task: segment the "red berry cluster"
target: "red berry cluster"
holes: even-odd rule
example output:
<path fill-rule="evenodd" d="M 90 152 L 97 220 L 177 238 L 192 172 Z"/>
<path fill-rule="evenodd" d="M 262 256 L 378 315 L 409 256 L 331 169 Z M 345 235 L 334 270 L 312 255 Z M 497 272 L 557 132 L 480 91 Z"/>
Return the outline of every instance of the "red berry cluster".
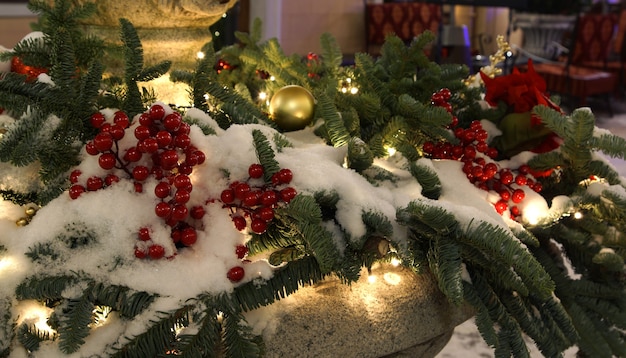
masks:
<path fill-rule="evenodd" d="M 309 52 L 306 57 L 306 65 L 308 69 L 307 72 L 307 76 L 312 79 L 319 79 L 320 77 L 319 73 L 321 70 L 321 62 L 319 57 L 316 53 L 310 52 Z"/>
<path fill-rule="evenodd" d="M 452 120 L 449 127 L 456 127 L 458 124 L 458 118 L 453 114 L 453 110 L 452 106 L 449 102 L 452 95 L 450 90 L 447 88 L 443 88 L 431 95 L 431 103 L 436 106 L 444 108 L 446 111 L 452 115 Z"/>
<path fill-rule="evenodd" d="M 484 130 L 480 121 L 473 121 L 468 128 L 457 127 L 458 122 L 453 122 L 450 126 L 460 143 L 455 145 L 449 142 L 434 143 L 429 141 L 423 144 L 423 152 L 435 159 L 442 159 L 457 160 L 463 162 L 463 171 L 468 179 L 477 187 L 486 191 L 494 191 L 499 194 L 500 198 L 494 205 L 497 212 L 502 215 L 509 208 L 513 219 L 518 217 L 521 213 L 516 204 L 521 203 L 525 197 L 525 192 L 521 187 L 526 186 L 539 193 L 542 189 L 541 183 L 534 180 L 529 165 L 522 165 L 516 171 L 505 168 L 501 168 L 493 161 L 498 155 L 498 151 L 487 144 L 488 132 Z M 448 89 L 443 89 L 432 96 L 433 104 L 443 107 L 451 111 L 451 107 L 447 101 L 450 97 Z"/>
<path fill-rule="evenodd" d="M 146 180 L 153 178 L 159 181 L 154 190 L 154 195 L 161 200 L 155 207 L 155 214 L 172 228 L 171 238 L 176 245 L 189 246 L 194 244 L 197 239 L 196 228 L 188 221 L 201 219 L 205 213 L 203 206 L 188 207 L 193 187 L 190 177 L 194 166 L 201 164 L 205 161 L 205 154 L 191 144 L 189 125 L 182 121 L 182 116 L 176 112 L 167 114 L 163 106 L 155 104 L 146 112 L 140 115 L 133 132 L 137 144 L 129 147 L 122 154 L 118 142 L 131 130 L 129 117 L 122 111 L 116 111 L 110 124 L 102 113 L 96 113 L 91 116 L 91 124 L 100 131 L 85 147 L 88 154 L 98 157 L 99 166 L 103 169 L 110 171 L 105 177 L 92 176 L 86 179 L 84 185 L 78 183 L 81 173 L 78 169 L 71 173 L 69 194 L 72 199 L 78 198 L 83 192 L 99 190 L 121 180 L 117 172 L 134 181 L 136 192 L 143 193 L 143 185 Z M 163 246 L 151 243 L 150 228 L 143 227 L 138 231 L 138 241 L 147 243 L 136 245 L 135 256 L 139 258 L 149 257 L 153 259 L 158 259 L 164 256 L 165 250 Z"/>
<path fill-rule="evenodd" d="M 238 282 L 242 280 L 245 274 L 245 269 L 241 266 L 236 266 L 229 269 L 227 273 L 227 277 L 230 281 L 234 282 Z M 244 245 L 236 245 L 235 252 L 237 256 L 243 262 L 248 261 L 244 259 L 250 250 Z"/>
<path fill-rule="evenodd" d="M 230 216 L 236 228 L 241 231 L 248 227 L 248 218 L 250 221 L 250 229 L 255 233 L 260 234 L 266 231 L 268 223 L 274 219 L 275 209 L 282 203 L 288 203 L 297 195 L 297 191 L 293 187 L 285 186 L 291 182 L 293 175 L 291 170 L 284 168 L 275 173 L 271 178 L 271 184 L 261 183 L 257 185 L 253 183 L 255 179 L 261 179 L 264 175 L 264 167 L 260 164 L 251 164 L 248 170 L 249 177 L 247 181 L 236 181 L 230 184 L 228 189 L 223 190 L 221 194 L 220 199 L 224 206 L 229 208 L 231 212 Z"/>
<path fill-rule="evenodd" d="M 229 63 L 223 59 L 219 59 L 216 64 L 215 63 L 214 69 L 218 74 L 222 72 L 224 70 L 232 70 L 234 67 Z"/>

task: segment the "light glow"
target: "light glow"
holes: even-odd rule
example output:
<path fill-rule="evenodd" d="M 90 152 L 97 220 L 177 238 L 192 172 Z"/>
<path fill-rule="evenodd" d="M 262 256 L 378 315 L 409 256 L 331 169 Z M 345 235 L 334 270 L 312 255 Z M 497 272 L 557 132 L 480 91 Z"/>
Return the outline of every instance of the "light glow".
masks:
<path fill-rule="evenodd" d="M 268 96 L 267 92 L 261 91 L 259 94 L 259 98 L 261 101 L 265 101 L 268 97 Z"/>
<path fill-rule="evenodd" d="M 389 284 L 394 286 L 400 284 L 401 280 L 401 276 L 395 273 L 389 272 L 388 272 L 383 275 L 384 280 Z"/>
<path fill-rule="evenodd" d="M 205 57 L 205 53 L 201 51 L 198 51 L 196 55 L 197 59 L 204 59 Z"/>
<path fill-rule="evenodd" d="M 18 325 L 25 324 L 29 325 L 33 325 L 40 331 L 53 335 L 56 333 L 55 330 L 50 327 L 47 322 L 50 315 L 54 309 L 43 306 L 38 303 L 34 301 L 29 301 L 24 303 L 21 307 L 23 311 L 19 316 L 20 317 L 17 322 Z"/>
<path fill-rule="evenodd" d="M 8 257 L 5 257 L 0 259 L 0 273 L 12 266 L 14 264 L 14 260 L 12 258 Z"/>
<path fill-rule="evenodd" d="M 368 279 L 367 277 L 368 283 L 373 284 L 377 282 L 377 277 L 374 275 L 368 275 Z"/>
<path fill-rule="evenodd" d="M 393 267 L 397 267 L 401 264 L 401 260 L 397 258 L 392 258 L 390 262 Z"/>
<path fill-rule="evenodd" d="M 397 152 L 395 148 L 391 147 L 389 147 L 386 149 L 389 156 L 392 156 Z"/>
<path fill-rule="evenodd" d="M 577 219 L 581 219 L 583 216 L 584 215 L 580 212 L 578 211 L 574 213 L 574 218 Z"/>

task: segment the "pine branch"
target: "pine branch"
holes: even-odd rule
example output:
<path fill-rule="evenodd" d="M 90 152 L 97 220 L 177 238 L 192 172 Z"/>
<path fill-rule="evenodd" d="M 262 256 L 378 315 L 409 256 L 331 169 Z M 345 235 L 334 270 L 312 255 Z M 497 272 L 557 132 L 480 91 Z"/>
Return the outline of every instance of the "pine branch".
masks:
<path fill-rule="evenodd" d="M 59 349 L 66 354 L 70 354 L 78 351 L 81 345 L 85 343 L 85 338 L 89 335 L 90 331 L 89 325 L 94 321 L 93 315 L 94 307 L 92 294 L 90 286 L 79 299 L 70 299 L 67 306 L 67 311 L 64 315 L 65 319 L 61 321 L 57 330 L 59 334 Z"/>
<path fill-rule="evenodd" d="M 433 241 L 432 248 L 429 252 L 428 259 L 429 266 L 432 272 L 435 276 L 439 285 L 440 290 L 445 294 L 449 301 L 458 305 L 462 303 L 463 299 L 462 272 L 461 250 L 457 242 L 449 238 L 439 237 Z"/>
<path fill-rule="evenodd" d="M 272 178 L 274 174 L 278 173 L 280 169 L 279 163 L 276 161 L 274 153 L 266 136 L 259 130 L 255 129 L 252 133 L 254 143 L 254 147 L 256 152 L 257 157 L 264 170 L 264 174 L 263 174 L 265 183 L 268 184 L 272 182 Z"/>

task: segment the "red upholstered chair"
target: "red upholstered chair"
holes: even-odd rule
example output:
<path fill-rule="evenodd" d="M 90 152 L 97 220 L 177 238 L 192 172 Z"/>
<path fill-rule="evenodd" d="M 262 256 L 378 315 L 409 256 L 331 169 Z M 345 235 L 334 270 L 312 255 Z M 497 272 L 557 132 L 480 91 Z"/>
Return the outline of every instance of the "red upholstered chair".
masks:
<path fill-rule="evenodd" d="M 616 14 L 583 14 L 578 17 L 574 32 L 574 41 L 566 60 L 562 63 L 535 63 L 534 68 L 546 81 L 548 91 L 577 98 L 579 106 L 584 106 L 589 96 L 605 95 L 608 100 L 615 91 L 617 83 L 617 74 L 583 65 L 591 62 L 606 63 L 609 52 L 614 36 L 617 20 Z"/>
<path fill-rule="evenodd" d="M 581 64 L 584 66 L 602 70 L 614 73 L 617 75 L 618 84 L 623 91 L 626 91 L 626 73 L 625 69 L 626 61 L 626 9 L 624 9 L 619 12 L 617 19 L 617 27 L 613 42 L 609 52 L 609 58 L 605 61 L 585 61 Z"/>
<path fill-rule="evenodd" d="M 407 43 L 411 42 L 413 38 L 428 29 L 437 35 L 441 21 L 441 5 L 415 2 L 411 3 L 402 3 L 366 4 L 365 18 L 366 30 L 366 51 L 370 54 L 375 56 L 380 54 L 380 47 L 384 42 L 386 36 L 392 33 L 396 35 Z"/>

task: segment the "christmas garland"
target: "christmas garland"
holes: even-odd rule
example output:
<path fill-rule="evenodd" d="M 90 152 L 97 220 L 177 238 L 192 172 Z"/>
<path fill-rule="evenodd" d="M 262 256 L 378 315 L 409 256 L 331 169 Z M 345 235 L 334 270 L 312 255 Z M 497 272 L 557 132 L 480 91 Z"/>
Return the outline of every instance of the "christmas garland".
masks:
<path fill-rule="evenodd" d="M 388 37 L 379 58 L 357 53 L 354 66 L 341 66 L 341 52 L 331 35 L 322 36 L 322 54 L 285 56 L 275 39 L 259 44 L 260 22 L 251 34 L 238 33 L 239 44 L 216 52 L 208 44 L 194 71 L 173 70 L 171 80 L 189 84 L 192 109 L 155 101 L 154 93 L 138 84 L 168 72 L 169 62 L 144 67 L 140 40 L 130 21 L 120 20 L 125 69 L 123 78 L 103 78 L 103 42 L 78 31 L 78 20 L 93 12 L 93 4 L 77 7 L 63 0 L 53 3 L 33 1 L 29 8 L 41 14 L 41 36 L 30 37 L 0 56 L 12 69 L 0 75 L 1 136 L 0 141 L 0 191 L 6 212 L 26 211 L 0 238 L 0 263 L 12 261 L 14 270 L 1 272 L 0 358 L 19 352 L 41 357 L 53 352 L 132 357 L 180 355 L 198 357 L 219 355 L 246 357 L 263 355 L 263 344 L 245 322 L 245 312 L 270 304 L 332 275 L 350 284 L 375 263 L 396 260 L 417 273 L 429 271 L 451 303 L 470 303 L 476 310 L 476 323 L 483 337 L 499 357 L 529 355 L 523 335 L 529 336 L 545 356 L 557 356 L 575 344 L 583 354 L 596 357 L 626 355 L 624 278 L 626 194 L 623 179 L 600 153 L 624 159 L 626 140 L 596 128 L 593 113 L 586 108 L 567 113 L 546 92 L 545 84 L 529 63 L 528 71 L 501 75 L 497 66 L 508 49 L 502 39 L 490 65 L 473 77 L 463 65 L 439 65 L 429 59 L 425 50 L 435 37 L 426 31 L 408 46 L 395 36 Z M 25 307 L 41 310 L 44 323 L 24 315 Z M 119 334 L 94 343 L 108 329 L 116 329 Z M 185 272 L 199 282 L 177 280 Z"/>

